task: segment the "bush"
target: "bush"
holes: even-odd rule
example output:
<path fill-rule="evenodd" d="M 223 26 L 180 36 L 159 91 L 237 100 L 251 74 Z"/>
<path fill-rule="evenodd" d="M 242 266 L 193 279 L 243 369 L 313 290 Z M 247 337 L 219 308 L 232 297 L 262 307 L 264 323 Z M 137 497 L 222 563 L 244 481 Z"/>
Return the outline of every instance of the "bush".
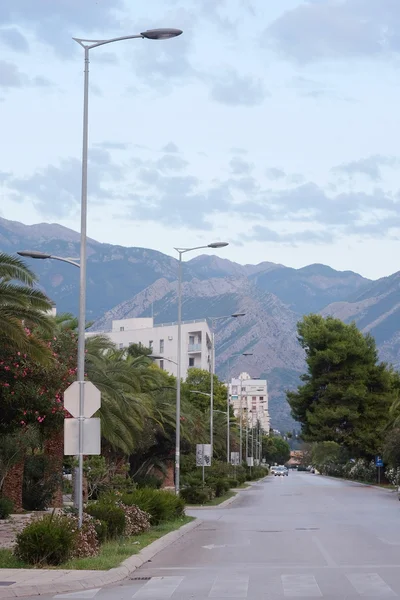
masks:
<path fill-rule="evenodd" d="M 97 537 L 100 544 L 102 544 L 107 541 L 108 533 L 108 528 L 107 523 L 103 520 L 96 519 L 95 522 L 95 528 Z"/>
<path fill-rule="evenodd" d="M 220 497 L 222 496 L 229 491 L 230 487 L 229 482 L 227 479 L 221 478 L 207 478 L 207 485 L 214 490 L 215 495 L 216 497 Z"/>
<path fill-rule="evenodd" d="M 129 494 L 123 494 L 121 498 L 122 503 L 128 506 L 136 506 L 150 515 L 150 524 L 156 525 L 164 521 L 172 520 L 181 516 L 184 514 L 184 502 L 181 498 L 170 492 L 161 490 L 156 490 L 149 488 L 135 490 L 135 491 Z"/>
<path fill-rule="evenodd" d="M 233 478 L 229 478 L 228 481 L 229 485 L 231 488 L 235 488 L 239 487 L 240 484 L 238 480 Z"/>
<path fill-rule="evenodd" d="M 0 499 L 0 519 L 7 519 L 13 511 L 14 507 L 14 503 L 9 498 L 3 497 L 1 498 Z"/>
<path fill-rule="evenodd" d="M 145 488 L 160 489 L 163 481 L 162 479 L 154 475 L 150 474 L 146 475 L 135 477 L 134 481 L 139 489 Z"/>
<path fill-rule="evenodd" d="M 70 520 L 67 516 L 51 514 L 34 521 L 29 524 L 17 535 L 14 553 L 17 558 L 29 564 L 37 566 L 43 566 L 47 565 L 56 566 L 64 562 L 70 558 L 74 549 L 76 538 L 76 531 L 71 525 Z"/>
<path fill-rule="evenodd" d="M 88 514 L 84 513 L 83 516 L 83 520 L 81 529 L 78 529 L 78 515 L 70 513 L 67 516 L 70 522 L 70 526 L 75 533 L 74 543 L 71 553 L 71 558 L 81 558 L 90 557 L 98 555 L 100 546 L 100 540 L 98 535 L 96 526 L 101 522 L 95 519 Z"/>
<path fill-rule="evenodd" d="M 121 507 L 116 504 L 116 503 L 109 500 L 107 501 L 101 500 L 88 505 L 86 508 L 86 512 L 93 517 L 106 523 L 107 527 L 107 536 L 109 539 L 113 539 L 119 536 L 123 535 L 126 525 L 125 514 Z"/>
<path fill-rule="evenodd" d="M 27 457 L 25 461 L 23 480 L 23 487 L 22 496 L 23 508 L 29 511 L 42 511 L 46 509 L 50 506 L 53 496 L 58 486 L 61 482 L 61 474 L 54 473 L 51 468 L 51 463 L 49 457 L 42 455 L 33 455 Z"/>
<path fill-rule="evenodd" d="M 204 504 L 211 500 L 213 496 L 213 491 L 210 487 L 206 486 L 189 486 L 181 489 L 181 497 L 186 503 L 191 504 Z"/>
<path fill-rule="evenodd" d="M 127 537 L 137 535 L 146 531 L 150 528 L 150 515 L 134 505 L 128 506 L 122 503 L 118 503 L 119 507 L 124 511 L 125 517 L 125 526 L 124 535 Z"/>

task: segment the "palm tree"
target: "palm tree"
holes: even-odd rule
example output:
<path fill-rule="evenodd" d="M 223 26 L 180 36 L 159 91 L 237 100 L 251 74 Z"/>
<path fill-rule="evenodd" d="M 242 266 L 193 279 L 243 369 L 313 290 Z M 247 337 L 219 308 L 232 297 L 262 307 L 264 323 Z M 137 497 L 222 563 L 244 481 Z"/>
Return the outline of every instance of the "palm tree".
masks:
<path fill-rule="evenodd" d="M 4 253 L 0 253 L 0 336 L 3 347 L 24 352 L 39 361 L 45 362 L 50 360 L 50 354 L 39 337 L 29 331 L 39 328 L 43 331 L 50 333 L 54 324 L 48 314 L 52 307 L 51 302 L 44 293 L 34 287 L 37 280 L 35 274 L 19 259 Z"/>

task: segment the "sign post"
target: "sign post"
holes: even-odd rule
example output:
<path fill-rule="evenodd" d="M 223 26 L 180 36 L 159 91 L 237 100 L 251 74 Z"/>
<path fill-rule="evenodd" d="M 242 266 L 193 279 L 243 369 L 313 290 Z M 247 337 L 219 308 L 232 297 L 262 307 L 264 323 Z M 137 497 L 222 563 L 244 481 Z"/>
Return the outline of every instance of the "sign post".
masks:
<path fill-rule="evenodd" d="M 211 444 L 196 444 L 196 466 L 202 466 L 202 480 L 204 485 L 205 477 L 205 466 L 211 466 Z"/>
<path fill-rule="evenodd" d="M 378 470 L 378 484 L 380 484 L 381 478 L 381 467 L 383 467 L 383 461 L 381 456 L 376 456 L 375 459 L 375 464 Z"/>

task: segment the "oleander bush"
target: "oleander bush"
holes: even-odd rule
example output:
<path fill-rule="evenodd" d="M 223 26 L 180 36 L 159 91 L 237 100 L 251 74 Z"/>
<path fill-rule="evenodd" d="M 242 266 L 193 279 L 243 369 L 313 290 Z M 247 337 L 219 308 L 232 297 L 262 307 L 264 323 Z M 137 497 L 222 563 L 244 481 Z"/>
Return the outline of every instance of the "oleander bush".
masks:
<path fill-rule="evenodd" d="M 16 557 L 26 563 L 36 566 L 57 566 L 68 560 L 73 554 L 76 542 L 76 531 L 71 525 L 70 517 L 63 515 L 57 515 L 53 513 L 31 522 L 17 535 L 14 553 Z"/>

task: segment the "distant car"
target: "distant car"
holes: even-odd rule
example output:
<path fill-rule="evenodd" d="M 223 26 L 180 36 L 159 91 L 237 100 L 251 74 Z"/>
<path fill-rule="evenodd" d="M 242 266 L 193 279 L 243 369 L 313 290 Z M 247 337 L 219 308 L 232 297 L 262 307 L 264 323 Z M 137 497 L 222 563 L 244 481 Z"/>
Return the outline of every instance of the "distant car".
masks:
<path fill-rule="evenodd" d="M 282 466 L 283 467 L 277 467 L 274 473 L 274 476 L 288 476 L 288 470 L 286 467 Z"/>
<path fill-rule="evenodd" d="M 271 474 L 275 474 L 275 473 L 278 468 L 276 465 L 274 465 L 270 467 L 270 472 Z"/>

